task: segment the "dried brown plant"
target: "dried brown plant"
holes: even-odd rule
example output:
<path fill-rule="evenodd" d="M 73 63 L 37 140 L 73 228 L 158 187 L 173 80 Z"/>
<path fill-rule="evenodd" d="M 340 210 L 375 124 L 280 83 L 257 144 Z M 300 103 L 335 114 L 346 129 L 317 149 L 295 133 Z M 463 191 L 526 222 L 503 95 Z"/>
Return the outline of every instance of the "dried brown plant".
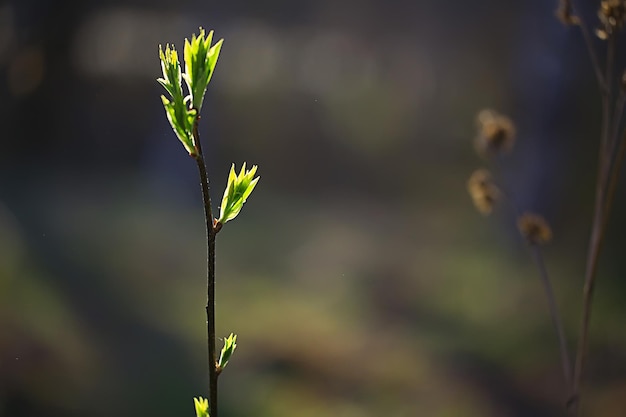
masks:
<path fill-rule="evenodd" d="M 552 231 L 543 217 L 529 213 L 519 216 L 514 204 L 510 201 L 517 218 L 519 231 L 528 243 L 539 271 L 547 298 L 551 317 L 558 337 L 565 382 L 570 395 L 565 402 L 568 414 L 582 416 L 581 393 L 588 348 L 589 333 L 594 291 L 597 280 L 598 261 L 605 238 L 609 218 L 622 164 L 626 153 L 626 133 L 622 125 L 624 110 L 626 103 L 626 71 L 616 67 L 616 37 L 626 24 L 626 0 L 603 0 L 599 2 L 597 24 L 593 25 L 597 37 L 590 36 L 590 26 L 576 10 L 573 0 L 560 0 L 556 15 L 560 21 L 567 26 L 579 29 L 587 49 L 601 94 L 602 119 L 598 144 L 599 149 L 594 204 L 584 278 L 581 319 L 576 358 L 573 364 L 570 360 L 564 333 L 552 288 L 539 246 L 552 238 Z M 481 111 L 478 116 L 479 131 L 475 144 L 477 151 L 484 156 L 495 156 L 511 150 L 515 134 L 514 125 L 510 120 L 493 111 Z M 488 182 L 475 179 L 467 184 L 476 207 L 482 212 L 481 205 L 475 202 Z"/>
<path fill-rule="evenodd" d="M 500 199 L 500 191 L 493 181 L 490 173 L 485 169 L 477 169 L 470 177 L 468 181 L 467 188 L 474 204 L 478 211 L 485 215 L 491 214 L 495 206 Z"/>

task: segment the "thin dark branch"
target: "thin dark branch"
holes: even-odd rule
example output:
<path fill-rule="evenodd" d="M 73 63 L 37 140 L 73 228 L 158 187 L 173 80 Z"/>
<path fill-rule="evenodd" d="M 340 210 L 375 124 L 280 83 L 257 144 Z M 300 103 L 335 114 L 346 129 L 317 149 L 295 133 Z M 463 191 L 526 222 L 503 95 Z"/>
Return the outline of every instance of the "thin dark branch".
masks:
<path fill-rule="evenodd" d="M 588 28 L 588 26 L 585 20 L 580 13 L 576 13 L 576 17 L 578 20 L 578 26 L 580 27 L 584 40 L 590 59 L 592 65 L 595 73 L 598 84 L 603 92 L 609 88 L 606 80 L 603 74 L 602 70 L 596 49 L 593 42 L 593 38 Z"/>
<path fill-rule="evenodd" d="M 558 340 L 560 352 L 562 369 L 565 382 L 568 389 L 572 386 L 572 377 L 571 362 L 564 329 L 554 293 L 553 287 L 551 283 L 540 247 L 536 245 L 530 244 L 531 254 L 536 264 L 539 271 L 541 280 L 547 300 L 549 311 Z"/>
<path fill-rule="evenodd" d="M 611 168 L 609 175 L 606 197 L 604 202 L 603 215 L 603 228 L 606 228 L 613 203 L 616 188 L 619 178 L 623 161 L 626 154 L 626 132 L 624 132 L 620 141 L 618 149 L 615 150 L 614 162 Z"/>
<path fill-rule="evenodd" d="M 538 269 L 548 304 L 549 312 L 558 341 L 562 369 L 566 390 L 572 389 L 572 366 L 571 357 L 566 339 L 565 332 L 554 293 L 553 287 L 540 249 L 537 245 L 531 244 L 531 255 Z M 506 192 L 500 187 L 504 198 L 514 216 L 515 220 L 519 218 L 521 214 L 511 194 Z M 568 407 L 566 401 L 566 409 Z"/>
<path fill-rule="evenodd" d="M 626 94 L 624 93 L 624 89 L 620 87 L 620 92 L 616 101 L 613 116 L 613 122 L 611 130 L 611 137 L 609 147 L 609 154 L 611 158 L 612 162 L 611 168 L 616 161 L 614 158 L 619 152 L 617 148 L 620 146 L 620 140 L 619 135 L 623 117 L 624 109 L 626 102 Z"/>
<path fill-rule="evenodd" d="M 573 389 L 571 403 L 577 415 L 581 416 L 581 408 L 580 404 L 582 380 L 588 347 L 589 330 L 592 308 L 593 296 L 597 274 L 599 256 L 604 242 L 605 232 L 605 209 L 607 186 L 611 164 L 610 145 L 612 110 L 612 100 L 613 70 L 615 50 L 614 36 L 610 33 L 607 42 L 606 74 L 604 85 L 600 85 L 602 92 L 602 126 L 596 187 L 596 193 L 588 254 L 587 259 L 583 292 L 583 303 L 577 354 L 574 371 Z"/>
<path fill-rule="evenodd" d="M 603 155 L 603 159 L 601 165 L 603 170 L 601 178 L 605 187 L 611 163 L 611 141 L 613 138 L 613 117 L 614 99 L 613 95 L 614 73 L 614 66 L 616 47 L 615 35 L 610 34 L 607 40 L 607 51 L 605 84 L 606 89 L 603 93 L 603 118 L 601 148 Z M 601 191 L 606 193 L 606 188 Z"/>
<path fill-rule="evenodd" d="M 207 236 L 207 304 L 206 306 L 209 368 L 209 408 L 211 417 L 217 417 L 217 384 L 215 335 L 215 238 L 214 219 L 212 213 L 209 184 L 205 161 L 203 156 L 198 129 L 199 116 L 195 121 L 193 131 L 194 141 L 198 152 L 195 158 L 200 176 L 204 207 Z"/>

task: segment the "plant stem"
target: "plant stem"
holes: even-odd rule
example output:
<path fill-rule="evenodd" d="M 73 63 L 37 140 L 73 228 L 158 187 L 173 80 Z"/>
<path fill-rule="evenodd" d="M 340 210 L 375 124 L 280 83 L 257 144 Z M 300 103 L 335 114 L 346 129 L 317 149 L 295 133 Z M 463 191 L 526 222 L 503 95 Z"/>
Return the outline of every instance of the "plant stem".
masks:
<path fill-rule="evenodd" d="M 193 135 L 196 148 L 198 152 L 195 158 L 200 176 L 204 207 L 207 236 L 207 303 L 206 308 L 208 341 L 209 377 L 209 408 L 211 417 L 217 417 L 217 373 L 216 368 L 215 327 L 215 238 L 214 219 L 212 213 L 211 202 L 209 190 L 209 182 L 205 162 L 202 151 L 198 129 L 199 115 L 194 124 Z"/>
<path fill-rule="evenodd" d="M 572 365 L 571 358 L 567 344 L 565 332 L 550 279 L 540 247 L 535 244 L 530 244 L 531 251 L 531 255 L 538 269 L 548 304 L 549 312 L 559 344 L 559 350 L 566 391 L 572 389 Z M 504 197 L 510 208 L 516 220 L 521 214 L 516 205 L 511 194 L 503 192 Z"/>
<path fill-rule="evenodd" d="M 609 88 L 607 84 L 607 80 L 603 76 L 601 68 L 599 64 L 599 60 L 595 49 L 593 45 L 592 37 L 590 33 L 587 25 L 584 19 L 581 14 L 575 13 L 579 21 L 578 27 L 580 27 L 589 55 L 596 77 L 598 84 L 603 92 Z"/>
<path fill-rule="evenodd" d="M 613 199 L 621 170 L 622 163 L 626 154 L 626 132 L 624 132 L 620 141 L 619 142 L 619 146 L 615 153 L 616 153 L 609 177 L 607 189 L 607 193 L 604 204 L 604 222 L 603 227 L 606 227 L 613 201 Z"/>
<path fill-rule="evenodd" d="M 613 35 L 609 34 L 607 42 L 606 75 L 604 79 L 604 86 L 600 85 L 602 93 L 602 127 L 601 140 L 599 148 L 598 169 L 595 200 L 591 234 L 588 253 L 583 291 L 583 306 L 577 355 L 574 372 L 573 391 L 571 400 L 578 416 L 582 415 L 580 405 L 582 376 L 584 371 L 587 351 L 594 289 L 597 275 L 598 262 L 605 235 L 607 217 L 604 213 L 609 213 L 605 204 L 612 202 L 607 200 L 607 187 L 612 164 L 611 139 L 612 88 L 613 82 L 613 66 L 615 51 L 615 40 Z"/>
<path fill-rule="evenodd" d="M 610 155 L 616 155 L 617 148 L 620 144 L 619 136 L 620 130 L 622 123 L 622 118 L 626 101 L 626 97 L 625 92 L 622 86 L 620 80 L 620 91 L 616 100 L 613 116 L 613 123 L 610 135 L 610 145 L 609 151 Z"/>
<path fill-rule="evenodd" d="M 553 287 L 551 283 L 540 247 L 531 243 L 531 253 L 539 271 L 541 280 L 543 285 L 547 300 L 550 314 L 559 344 L 562 367 L 563 374 L 567 389 L 571 388 L 572 381 L 570 356 L 561 317 L 559 313 L 554 293 Z"/>

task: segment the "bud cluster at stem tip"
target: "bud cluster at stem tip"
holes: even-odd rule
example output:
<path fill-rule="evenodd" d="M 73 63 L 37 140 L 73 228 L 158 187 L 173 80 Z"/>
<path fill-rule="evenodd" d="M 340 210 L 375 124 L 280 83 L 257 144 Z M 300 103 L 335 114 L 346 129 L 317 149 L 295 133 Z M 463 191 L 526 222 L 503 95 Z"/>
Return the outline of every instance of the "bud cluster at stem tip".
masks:
<path fill-rule="evenodd" d="M 501 193 L 499 189 L 495 184 L 489 171 L 485 169 L 477 169 L 470 177 L 467 184 L 468 191 L 477 210 L 484 215 L 490 215 L 500 198 Z"/>
<path fill-rule="evenodd" d="M 542 216 L 532 213 L 524 213 L 519 217 L 517 222 L 518 228 L 523 237 L 531 244 L 535 245 L 539 245 L 547 243 L 552 239 L 552 231 L 547 221 Z"/>
<path fill-rule="evenodd" d="M 598 11 L 598 15 L 601 25 L 601 27 L 596 30 L 596 34 L 600 39 L 605 40 L 614 35 L 623 27 L 626 22 L 626 0 L 602 0 L 600 3 L 600 7 Z"/>
<path fill-rule="evenodd" d="M 489 158 L 499 154 L 510 152 L 513 147 L 516 132 L 515 127 L 511 119 L 493 110 L 485 109 L 480 112 L 477 117 L 478 129 L 478 133 L 475 140 L 475 147 L 477 151 L 481 156 Z"/>
<path fill-rule="evenodd" d="M 211 46 L 213 31 L 206 35 L 204 29 L 200 28 L 200 33 L 197 37 L 194 33 L 191 41 L 185 40 L 184 54 L 185 72 L 181 73 L 180 63 L 178 58 L 178 54 L 174 46 L 166 45 L 165 51 L 160 45 L 159 52 L 163 77 L 156 80 L 167 90 L 169 98 L 164 95 L 161 96 L 168 120 L 177 136 L 189 154 L 195 158 L 199 153 L 195 142 L 194 127 L 201 109 L 205 92 L 213 74 L 222 45 L 223 39 Z M 188 94 L 183 93 L 182 82 L 184 78 L 187 88 Z"/>

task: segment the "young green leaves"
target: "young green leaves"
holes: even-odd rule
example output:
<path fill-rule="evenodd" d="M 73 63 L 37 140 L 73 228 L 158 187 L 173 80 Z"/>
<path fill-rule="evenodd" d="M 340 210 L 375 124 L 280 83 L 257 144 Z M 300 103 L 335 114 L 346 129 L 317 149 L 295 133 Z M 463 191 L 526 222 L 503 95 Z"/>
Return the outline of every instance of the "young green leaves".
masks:
<path fill-rule="evenodd" d="M 165 51 L 160 46 L 159 53 L 163 75 L 163 78 L 156 79 L 166 90 L 170 94 L 170 99 L 161 94 L 161 97 L 166 113 L 168 119 L 174 131 L 181 142 L 190 155 L 195 156 L 196 150 L 193 134 L 193 126 L 195 122 L 198 110 L 187 107 L 188 97 L 184 97 L 181 84 L 181 70 L 177 52 L 173 46 L 167 45 Z"/>
<path fill-rule="evenodd" d="M 161 46 L 159 52 L 163 76 L 157 80 L 165 89 L 171 98 L 161 96 L 162 101 L 169 121 L 175 133 L 189 154 L 195 158 L 198 154 L 194 132 L 194 126 L 202 106 L 204 95 L 216 65 L 223 39 L 211 46 L 213 30 L 205 37 L 204 29 L 200 28 L 199 36 L 193 35 L 191 42 L 186 38 L 184 50 L 185 72 L 181 73 L 180 63 L 174 46 L 166 45 L 165 52 Z M 182 86 L 182 79 L 185 80 L 189 94 L 185 95 Z"/>
<path fill-rule="evenodd" d="M 236 348 L 236 341 L 237 335 L 231 333 L 229 337 L 224 340 L 224 347 L 222 348 L 219 360 L 217 364 L 217 369 L 218 375 L 225 368 L 229 361 Z"/>
<path fill-rule="evenodd" d="M 223 196 L 220 213 L 220 217 L 217 222 L 218 225 L 222 225 L 233 219 L 238 215 L 247 199 L 250 195 L 255 187 L 260 177 L 253 178 L 257 170 L 256 164 L 250 170 L 246 170 L 246 165 L 245 161 L 238 176 L 235 172 L 235 166 L 233 163 L 229 174 L 227 186 Z"/>
<path fill-rule="evenodd" d="M 213 31 L 210 31 L 206 39 L 204 29 L 200 28 L 200 33 L 197 37 L 193 33 L 191 42 L 185 38 L 184 54 L 185 68 L 186 72 L 182 75 L 187 85 L 191 98 L 192 107 L 200 111 L 202 106 L 204 95 L 214 71 L 223 41 L 222 39 L 212 46 Z"/>
<path fill-rule="evenodd" d="M 197 397 L 199 398 L 194 397 L 194 402 L 196 414 L 197 417 L 209 417 L 209 406 L 208 399 L 206 399 L 202 397 Z"/>

